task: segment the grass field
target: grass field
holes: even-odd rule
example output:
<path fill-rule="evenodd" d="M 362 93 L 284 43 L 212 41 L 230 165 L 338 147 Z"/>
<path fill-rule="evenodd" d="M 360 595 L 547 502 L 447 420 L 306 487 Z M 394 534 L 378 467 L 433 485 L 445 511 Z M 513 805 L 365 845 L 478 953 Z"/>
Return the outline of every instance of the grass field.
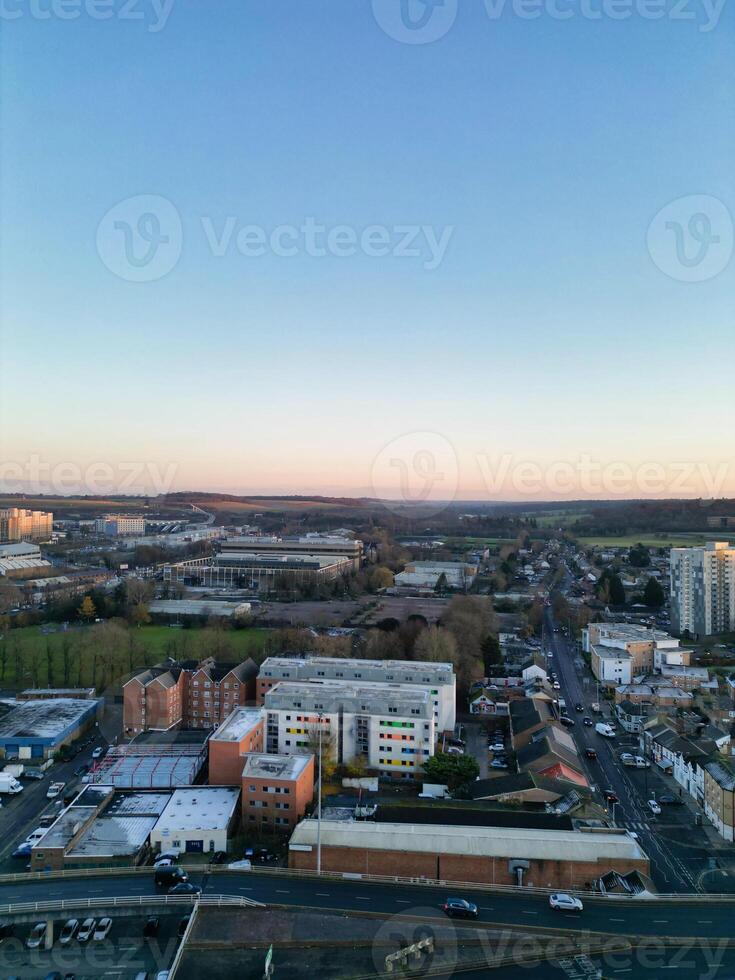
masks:
<path fill-rule="evenodd" d="M 196 659 L 206 656 L 213 656 L 222 661 L 239 661 L 251 656 L 259 660 L 266 649 L 271 630 L 255 627 L 241 630 L 177 629 L 161 625 L 125 628 L 106 623 L 47 633 L 37 626 L 8 631 L 0 640 L 0 685 L 4 687 L 52 686 L 96 686 L 101 689 L 137 668 L 156 664 L 169 656 L 179 659 Z"/>
<path fill-rule="evenodd" d="M 711 533 L 699 532 L 663 532 L 654 534 L 636 534 L 620 536 L 581 536 L 576 539 L 580 545 L 599 547 L 630 547 L 638 543 L 655 548 L 701 546 L 708 540 L 712 540 L 713 536 Z"/>

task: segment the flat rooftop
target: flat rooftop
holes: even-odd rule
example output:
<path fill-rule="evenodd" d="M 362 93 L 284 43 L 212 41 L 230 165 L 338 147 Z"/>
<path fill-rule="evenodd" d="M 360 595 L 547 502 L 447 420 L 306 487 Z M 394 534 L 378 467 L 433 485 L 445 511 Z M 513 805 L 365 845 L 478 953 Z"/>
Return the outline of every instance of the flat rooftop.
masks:
<path fill-rule="evenodd" d="M 494 827 L 386 823 L 382 824 L 321 820 L 321 846 L 376 849 L 389 851 L 416 852 L 509 859 L 516 858 L 534 860 L 593 862 L 603 859 L 647 861 L 647 856 L 638 843 L 625 832 L 601 832 L 563 831 Z M 317 820 L 307 819 L 296 826 L 289 845 L 316 847 L 317 838 Z"/>
<path fill-rule="evenodd" d="M 321 657 L 308 655 L 301 657 L 275 656 L 268 657 L 262 664 L 259 677 L 280 676 L 282 671 L 297 671 L 301 680 L 315 676 L 317 671 L 324 671 L 327 679 L 335 679 L 334 675 L 338 672 L 342 672 L 351 680 L 362 672 L 376 672 L 384 679 L 392 679 L 385 676 L 393 674 L 393 679 L 400 680 L 399 675 L 409 676 L 415 681 L 417 675 L 422 674 L 438 683 L 440 677 L 451 675 L 448 679 L 453 680 L 454 666 L 448 662 L 436 662 L 379 660 Z"/>
<path fill-rule="evenodd" d="M 250 753 L 244 756 L 245 763 L 242 775 L 244 779 L 248 776 L 267 779 L 295 780 L 306 768 L 312 759 L 312 755 L 299 755 L 289 756 L 273 754 L 264 754 Z"/>
<path fill-rule="evenodd" d="M 239 742 L 263 720 L 264 712 L 262 708 L 246 707 L 240 707 L 234 709 L 221 725 L 210 735 L 209 741 L 232 742 Z"/>
<path fill-rule="evenodd" d="M 208 615 L 227 618 L 246 614 L 251 610 L 250 602 L 243 602 L 214 600 L 210 601 L 185 599 L 181 600 L 161 600 L 152 600 L 148 607 L 150 612 L 156 614 L 194 616 L 204 616 Z"/>
<path fill-rule="evenodd" d="M 268 709 L 274 708 L 334 711 L 341 707 L 358 714 L 362 713 L 386 715 L 390 713 L 406 716 L 415 712 L 417 718 L 433 717 L 433 704 L 429 691 L 419 686 L 412 687 L 400 684 L 380 683 L 362 684 L 349 681 L 320 680 L 298 681 L 281 680 L 265 694 L 265 704 Z M 388 708 L 395 708 L 393 713 Z"/>
<path fill-rule="evenodd" d="M 619 660 L 632 660 L 631 654 L 622 648 L 604 646 L 597 644 L 592 646 L 592 649 L 597 656 L 602 659 Z"/>
<path fill-rule="evenodd" d="M 89 715 L 98 709 L 99 701 L 90 699 L 57 698 L 25 701 L 11 703 L 9 712 L 0 719 L 0 740 L 31 738 L 51 740 L 72 730 Z"/>
<path fill-rule="evenodd" d="M 171 796 L 163 812 L 155 825 L 155 832 L 163 836 L 183 830 L 226 830 L 239 803 L 240 788 L 222 787 L 198 786 L 185 789 L 177 789 Z"/>

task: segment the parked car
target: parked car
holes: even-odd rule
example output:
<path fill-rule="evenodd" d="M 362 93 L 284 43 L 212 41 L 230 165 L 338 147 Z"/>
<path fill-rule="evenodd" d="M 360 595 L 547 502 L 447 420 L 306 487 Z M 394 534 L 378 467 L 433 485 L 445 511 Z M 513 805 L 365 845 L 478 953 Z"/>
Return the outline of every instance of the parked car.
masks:
<path fill-rule="evenodd" d="M 553 689 L 555 690 L 559 690 L 561 689 L 561 685 L 558 681 L 554 681 L 553 684 Z"/>
<path fill-rule="evenodd" d="M 559 720 L 563 726 L 568 727 L 575 727 L 575 721 L 570 717 L 566 715 L 562 715 Z"/>
<path fill-rule="evenodd" d="M 680 797 L 667 794 L 658 796 L 658 803 L 662 805 L 684 805 L 684 800 Z"/>
<path fill-rule="evenodd" d="M 188 874 L 180 866 L 169 866 L 165 867 L 156 868 L 154 878 L 156 887 L 169 888 L 174 885 L 188 881 Z"/>
<path fill-rule="evenodd" d="M 625 766 L 635 766 L 635 758 L 632 754 L 627 752 L 623 752 L 620 756 L 621 763 Z"/>
<path fill-rule="evenodd" d="M 552 909 L 564 911 L 583 911 L 583 903 L 579 898 L 563 893 L 555 893 L 549 896 L 549 904 Z"/>
<path fill-rule="evenodd" d="M 164 857 L 156 860 L 154 864 L 154 868 L 159 868 L 170 867 L 176 864 L 176 860 L 169 857 Z"/>
<path fill-rule="evenodd" d="M 41 946 L 45 939 L 47 926 L 45 922 L 40 922 L 34 926 L 26 940 L 25 946 L 29 949 L 35 949 Z"/>
<path fill-rule="evenodd" d="M 94 749 L 92 753 L 92 759 L 96 760 L 101 758 L 105 751 L 103 747 L 99 746 Z"/>
<path fill-rule="evenodd" d="M 32 844 L 24 843 L 20 845 L 12 852 L 11 857 L 15 859 L 26 859 L 30 858 L 32 850 Z"/>
<path fill-rule="evenodd" d="M 504 742 L 499 740 L 495 740 L 489 747 L 490 751 L 495 752 L 500 752 L 504 751 L 505 747 Z"/>
<path fill-rule="evenodd" d="M 79 928 L 79 919 L 73 918 L 66 921 L 62 929 L 59 938 L 60 945 L 68 945 L 76 935 Z"/>
<path fill-rule="evenodd" d="M 96 927 L 96 920 L 91 917 L 87 917 L 82 923 L 77 933 L 77 941 L 80 943 L 85 943 L 90 940 Z"/>
<path fill-rule="evenodd" d="M 490 764 L 490 768 L 499 769 L 508 769 L 509 767 L 508 763 L 503 760 L 499 759 L 494 759 Z"/>
<path fill-rule="evenodd" d="M 63 791 L 66 785 L 66 782 L 52 782 L 49 787 L 47 791 L 46 795 L 49 800 L 54 799 L 60 795 Z"/>
<path fill-rule="evenodd" d="M 92 937 L 94 941 L 104 941 L 107 937 L 113 925 L 112 919 L 108 917 L 103 917 L 98 922 Z"/>
<path fill-rule="evenodd" d="M 160 927 L 160 918 L 156 916 L 149 916 L 144 925 L 143 930 L 143 935 L 146 937 L 152 937 L 157 935 Z"/>
<path fill-rule="evenodd" d="M 447 898 L 442 907 L 442 909 L 447 916 L 459 918 L 478 918 L 478 909 L 475 904 L 459 898 Z"/>
<path fill-rule="evenodd" d="M 651 811 L 653 815 L 661 815 L 661 808 L 656 800 L 651 799 L 647 801 L 647 805 Z"/>
<path fill-rule="evenodd" d="M 76 777 L 81 777 L 87 774 L 90 768 L 89 765 L 83 764 L 73 771 Z"/>
<path fill-rule="evenodd" d="M 193 883 L 188 881 L 185 881 L 171 886 L 168 890 L 168 895 L 199 895 L 202 891 L 202 887 Z"/>

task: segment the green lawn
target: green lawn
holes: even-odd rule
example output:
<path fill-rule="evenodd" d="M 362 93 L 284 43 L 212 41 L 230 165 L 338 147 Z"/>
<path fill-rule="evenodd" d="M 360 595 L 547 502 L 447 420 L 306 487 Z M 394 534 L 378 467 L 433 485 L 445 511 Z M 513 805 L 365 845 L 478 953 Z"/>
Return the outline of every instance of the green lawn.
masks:
<path fill-rule="evenodd" d="M 649 547 L 657 548 L 697 546 L 702 546 L 706 541 L 714 539 L 712 533 L 698 532 L 659 532 L 661 533 L 647 534 L 643 533 L 620 536 L 581 536 L 576 539 L 581 546 L 608 547 L 629 547 L 639 543 Z"/>
<path fill-rule="evenodd" d="M 44 634 L 41 627 L 35 626 L 7 631 L 0 640 L 0 687 L 54 686 L 94 686 L 103 689 L 137 668 L 157 663 L 169 656 L 179 659 L 199 659 L 208 655 L 230 663 L 250 656 L 260 661 L 266 649 L 271 630 L 254 627 L 241 630 L 215 630 L 207 628 L 177 629 L 162 625 L 151 625 L 138 628 L 106 624 L 98 624 Z"/>

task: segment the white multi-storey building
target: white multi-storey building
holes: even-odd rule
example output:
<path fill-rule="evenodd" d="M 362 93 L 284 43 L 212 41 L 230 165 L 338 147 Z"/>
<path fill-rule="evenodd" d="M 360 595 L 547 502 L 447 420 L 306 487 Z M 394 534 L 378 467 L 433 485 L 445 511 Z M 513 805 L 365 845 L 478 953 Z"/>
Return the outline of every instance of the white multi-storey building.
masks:
<path fill-rule="evenodd" d="M 97 519 L 95 523 L 95 529 L 98 534 L 102 534 L 114 537 L 118 536 L 141 535 L 145 534 L 146 521 L 144 517 L 140 516 L 118 515 L 108 515 L 104 517 Z"/>
<path fill-rule="evenodd" d="M 694 637 L 704 637 L 735 630 L 735 548 L 730 547 L 729 542 L 713 541 L 700 548 L 673 548 L 670 555 L 671 619 L 673 630 L 677 633 L 687 632 Z"/>
<path fill-rule="evenodd" d="M 434 754 L 436 734 L 432 698 L 428 689 L 404 685 L 347 683 L 343 681 L 323 680 L 302 682 L 283 680 L 265 694 L 267 752 L 289 755 L 318 751 L 320 733 L 324 753 L 341 765 L 362 757 L 368 766 L 397 777 L 413 778 L 420 772 L 426 759 Z"/>
<path fill-rule="evenodd" d="M 448 662 L 426 662 L 334 658 L 307 655 L 303 657 L 290 657 L 280 656 L 267 658 L 262 665 L 257 680 L 257 702 L 262 704 L 268 691 L 280 681 L 293 681 L 332 680 L 367 687 L 377 684 L 418 686 L 428 688 L 432 700 L 435 725 L 437 732 L 450 732 L 454 729 L 456 718 L 456 678 L 452 664 Z"/>

